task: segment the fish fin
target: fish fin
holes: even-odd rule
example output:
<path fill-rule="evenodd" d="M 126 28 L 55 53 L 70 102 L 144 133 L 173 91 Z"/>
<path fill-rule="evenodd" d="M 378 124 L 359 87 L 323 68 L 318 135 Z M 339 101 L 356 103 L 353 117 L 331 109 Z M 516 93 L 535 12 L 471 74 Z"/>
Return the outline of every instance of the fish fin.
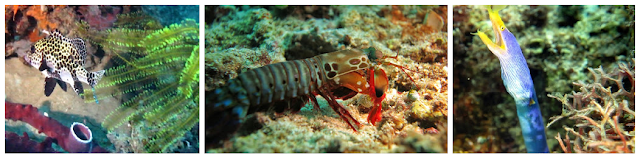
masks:
<path fill-rule="evenodd" d="M 536 100 L 532 99 L 529 101 L 529 105 L 533 105 L 537 103 L 534 101 Z"/>
<path fill-rule="evenodd" d="M 45 57 L 42 57 L 39 68 L 38 67 L 39 71 L 41 71 L 48 70 L 46 71 L 51 72 L 50 69 L 51 69 L 46 63 Z"/>
<path fill-rule="evenodd" d="M 53 91 L 56 85 L 56 79 L 47 77 L 46 79 L 45 77 L 45 83 L 44 92 L 47 97 L 49 97 Z"/>
<path fill-rule="evenodd" d="M 63 82 L 65 81 L 59 80 L 55 79 L 57 80 L 55 80 L 62 89 L 63 90 L 66 92 L 67 90 L 67 83 Z"/>
<path fill-rule="evenodd" d="M 84 92 L 82 84 L 80 81 L 75 81 L 73 87 L 74 87 L 74 91 L 83 99 L 84 99 Z"/>
<path fill-rule="evenodd" d="M 92 88 L 93 95 L 94 101 L 95 99 L 96 104 L 100 104 L 99 103 L 96 93 L 95 88 Z"/>
<path fill-rule="evenodd" d="M 49 32 L 49 36 L 57 37 L 64 38 L 64 36 L 60 33 L 58 29 L 55 29 L 51 32 Z"/>
<path fill-rule="evenodd" d="M 80 38 L 74 38 L 76 39 L 72 39 L 72 44 L 73 42 L 75 49 L 76 47 L 77 52 L 80 56 L 80 59 L 77 60 L 84 61 L 86 57 L 86 46 L 84 40 Z"/>
<path fill-rule="evenodd" d="M 104 75 L 105 74 L 105 70 L 99 70 L 101 71 L 92 72 L 89 74 L 87 80 L 89 84 L 92 88 L 96 86 L 97 84 L 101 79 Z"/>

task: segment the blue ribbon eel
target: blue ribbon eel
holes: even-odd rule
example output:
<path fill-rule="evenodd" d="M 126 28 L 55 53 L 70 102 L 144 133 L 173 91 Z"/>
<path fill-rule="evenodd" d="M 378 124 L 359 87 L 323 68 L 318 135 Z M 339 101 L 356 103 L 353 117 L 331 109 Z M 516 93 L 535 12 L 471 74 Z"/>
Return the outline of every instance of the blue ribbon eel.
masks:
<path fill-rule="evenodd" d="M 495 56 L 499 58 L 501 69 L 501 76 L 505 87 L 507 91 L 515 100 L 517 109 L 517 113 L 526 147 L 527 152 L 540 153 L 544 153 L 549 152 L 546 140 L 545 128 L 536 95 L 529 68 L 518 43 L 515 37 L 505 26 L 498 13 L 502 9 L 507 6 L 494 6 L 492 10 L 491 6 L 486 8 L 489 14 L 495 36 L 495 43 L 491 41 L 485 33 L 480 31 L 472 34 L 480 37 L 483 42 Z"/>

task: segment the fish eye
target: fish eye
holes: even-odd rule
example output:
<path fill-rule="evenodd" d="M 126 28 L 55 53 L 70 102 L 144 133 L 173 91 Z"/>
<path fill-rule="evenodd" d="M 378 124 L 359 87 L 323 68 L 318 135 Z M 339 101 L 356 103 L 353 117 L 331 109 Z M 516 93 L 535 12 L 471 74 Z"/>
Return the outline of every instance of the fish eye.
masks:
<path fill-rule="evenodd" d="M 500 27 L 501 30 L 505 30 L 505 27 L 503 26 Z"/>
<path fill-rule="evenodd" d="M 31 46 L 31 47 L 30 50 L 31 48 L 31 53 L 35 53 L 35 46 Z"/>

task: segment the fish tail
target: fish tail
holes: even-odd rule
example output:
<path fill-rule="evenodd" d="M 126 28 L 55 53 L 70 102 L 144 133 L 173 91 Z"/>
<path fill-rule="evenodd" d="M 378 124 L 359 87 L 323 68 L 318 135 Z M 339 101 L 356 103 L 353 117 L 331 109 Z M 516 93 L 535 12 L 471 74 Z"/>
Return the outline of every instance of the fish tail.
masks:
<path fill-rule="evenodd" d="M 92 72 L 88 73 L 87 77 L 87 83 L 91 86 L 93 94 L 93 98 L 94 98 L 96 104 L 100 104 L 99 103 L 96 93 L 95 87 L 97 84 L 101 79 L 104 75 L 105 74 L 105 70 L 99 70 L 101 71 Z M 84 100 L 84 96 L 82 96 L 83 98 Z"/>
<path fill-rule="evenodd" d="M 96 86 L 97 84 L 101 79 L 104 75 L 105 74 L 105 70 L 99 70 L 101 71 L 91 72 L 88 76 L 88 83 L 92 88 Z"/>

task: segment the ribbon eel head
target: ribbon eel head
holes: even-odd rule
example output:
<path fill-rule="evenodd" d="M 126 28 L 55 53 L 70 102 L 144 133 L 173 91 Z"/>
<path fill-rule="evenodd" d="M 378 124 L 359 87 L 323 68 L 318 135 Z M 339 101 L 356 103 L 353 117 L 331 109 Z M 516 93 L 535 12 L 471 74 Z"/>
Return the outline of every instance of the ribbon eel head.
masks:
<path fill-rule="evenodd" d="M 474 35 L 478 35 L 486 46 L 490 49 L 492 53 L 499 57 L 503 57 L 508 54 L 508 50 L 510 45 L 509 41 L 513 36 L 506 27 L 504 23 L 499 15 L 499 11 L 507 6 L 493 6 L 493 8 L 489 6 L 485 6 L 489 14 L 490 19 L 492 23 L 492 27 L 495 35 L 495 43 L 489 39 L 486 33 L 479 31 L 476 33 L 471 33 Z"/>

